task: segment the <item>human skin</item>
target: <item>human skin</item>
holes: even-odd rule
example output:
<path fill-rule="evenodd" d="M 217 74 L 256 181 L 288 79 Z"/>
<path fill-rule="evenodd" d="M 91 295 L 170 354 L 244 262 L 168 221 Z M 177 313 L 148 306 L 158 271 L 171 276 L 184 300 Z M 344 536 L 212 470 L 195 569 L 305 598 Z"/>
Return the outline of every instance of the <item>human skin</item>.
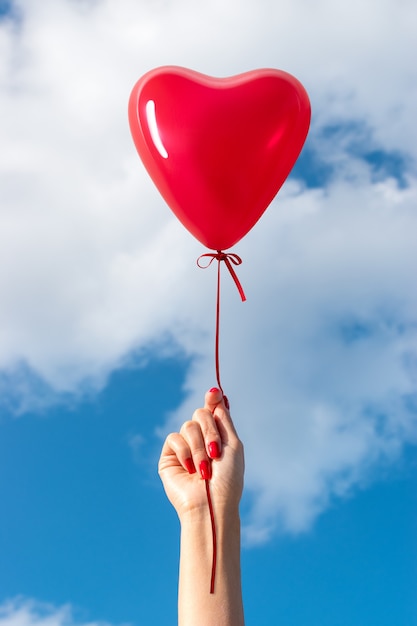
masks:
<path fill-rule="evenodd" d="M 240 565 L 240 527 L 239 504 L 243 488 L 244 460 L 243 446 L 238 436 L 221 392 L 216 388 L 206 393 L 204 407 L 195 411 L 191 419 L 184 423 L 179 432 L 168 435 L 163 446 L 158 469 L 167 496 L 179 516 L 181 528 L 181 536 L 178 605 L 178 626 L 244 626 Z M 208 478 L 215 519 L 217 539 L 217 559 L 214 593 L 210 593 L 210 581 L 212 566 L 212 530 L 205 484 Z"/>

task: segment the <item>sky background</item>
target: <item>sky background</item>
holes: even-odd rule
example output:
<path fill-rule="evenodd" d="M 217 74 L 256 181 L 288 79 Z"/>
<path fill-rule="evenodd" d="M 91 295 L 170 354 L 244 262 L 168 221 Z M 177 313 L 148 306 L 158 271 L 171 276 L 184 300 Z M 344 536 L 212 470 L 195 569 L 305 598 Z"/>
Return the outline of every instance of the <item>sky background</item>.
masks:
<path fill-rule="evenodd" d="M 229 76 L 265 66 L 292 72 L 306 87 L 312 103 L 312 126 L 303 152 L 290 177 L 261 220 L 233 250 L 244 259 L 238 273 L 248 299 L 243 305 L 231 280 L 223 280 L 221 359 L 223 383 L 246 454 L 246 486 L 242 505 L 244 602 L 248 626 L 417 626 L 417 284 L 416 52 L 417 4 L 409 0 L 352 0 L 348 3 L 326 0 L 216 0 L 204 3 L 193 0 L 31 0 L 0 2 L 0 626 L 168 626 L 176 623 L 178 523 L 159 482 L 156 466 L 163 438 L 201 406 L 205 390 L 214 385 L 214 325 L 215 273 L 196 269 L 195 259 L 205 250 L 176 220 L 147 176 L 133 145 L 126 116 L 130 90 L 141 75 L 159 65 L 182 65 L 212 76 Z"/>

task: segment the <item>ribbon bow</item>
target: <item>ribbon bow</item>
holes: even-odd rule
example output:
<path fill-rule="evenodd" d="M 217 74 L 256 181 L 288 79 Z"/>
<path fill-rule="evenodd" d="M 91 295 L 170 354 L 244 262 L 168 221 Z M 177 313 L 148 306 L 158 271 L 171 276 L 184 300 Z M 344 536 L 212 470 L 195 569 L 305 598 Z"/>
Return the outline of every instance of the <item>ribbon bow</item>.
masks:
<path fill-rule="evenodd" d="M 197 260 L 197 265 L 202 269 L 207 269 L 215 259 L 218 261 L 218 272 L 220 272 L 220 263 L 223 261 L 228 269 L 230 274 L 232 277 L 239 292 L 242 302 L 246 300 L 246 297 L 241 284 L 233 267 L 232 264 L 237 266 L 242 264 L 242 260 L 236 253 L 225 253 L 221 251 L 210 253 L 206 253 L 200 256 Z M 211 259 L 205 264 L 201 263 L 201 259 L 206 258 Z"/>

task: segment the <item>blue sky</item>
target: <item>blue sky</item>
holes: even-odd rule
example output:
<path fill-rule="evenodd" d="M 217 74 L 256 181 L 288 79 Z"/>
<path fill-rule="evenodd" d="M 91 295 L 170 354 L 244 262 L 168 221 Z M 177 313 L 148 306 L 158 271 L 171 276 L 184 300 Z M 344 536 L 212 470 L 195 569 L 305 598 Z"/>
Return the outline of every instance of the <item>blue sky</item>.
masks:
<path fill-rule="evenodd" d="M 223 280 L 222 341 L 222 378 L 246 452 L 246 489 L 242 504 L 244 597 L 247 624 L 298 626 L 414 626 L 417 622 L 416 456 L 417 426 L 417 230 L 415 49 L 416 9 L 413 3 L 390 0 L 348 3 L 252 0 L 200 4 L 186 0 L 163 3 L 127 0 L 30 0 L 0 3 L 0 626 L 169 625 L 175 623 L 179 524 L 164 495 L 155 470 L 163 435 L 189 417 L 214 381 L 213 349 L 215 272 L 197 270 L 194 260 L 204 251 L 172 216 L 149 180 L 134 149 L 127 125 L 127 103 L 131 88 L 144 72 L 159 65 L 178 64 L 215 76 L 228 76 L 259 67 L 276 67 L 293 73 L 307 87 L 312 103 L 312 125 L 306 146 L 291 176 L 259 223 L 234 250 L 244 259 L 238 273 L 249 299 L 242 305 L 231 282 Z"/>
<path fill-rule="evenodd" d="M 30 414 L 15 420 L 2 416 L 1 467 L 2 520 L 0 537 L 2 560 L 0 582 L 2 601 L 19 596 L 15 610 L 30 598 L 54 603 L 48 614 L 70 601 L 74 608 L 73 624 L 84 624 L 101 620 L 114 624 L 175 624 L 178 545 L 178 520 L 162 495 L 155 468 L 159 442 L 153 432 L 163 412 L 173 408 L 181 399 L 180 389 L 186 365 L 168 361 L 150 363 L 146 370 L 124 370 L 114 374 L 102 394 L 75 408 L 49 410 L 43 417 Z M 398 467 L 380 472 L 377 484 L 360 490 L 343 502 L 335 501 L 309 532 L 296 536 L 278 535 L 262 546 L 243 550 L 243 578 L 247 623 L 321 626 L 415 624 L 417 606 L 415 588 L 417 545 L 415 530 L 417 481 L 415 462 L 410 451 Z M 128 444 L 139 428 L 148 445 L 140 454 Z M 47 608 L 34 604 L 29 615 L 40 617 Z M 7 620 L 0 611 L 0 624 L 13 624 Z M 67 623 L 56 618 L 53 624 Z"/>

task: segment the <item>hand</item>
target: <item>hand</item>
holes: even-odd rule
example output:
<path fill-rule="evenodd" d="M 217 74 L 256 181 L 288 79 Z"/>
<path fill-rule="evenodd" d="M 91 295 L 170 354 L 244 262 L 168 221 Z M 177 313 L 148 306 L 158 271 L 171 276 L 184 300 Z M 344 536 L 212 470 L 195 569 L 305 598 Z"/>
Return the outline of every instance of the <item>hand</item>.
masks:
<path fill-rule="evenodd" d="M 204 407 L 195 411 L 191 420 L 184 423 L 178 433 L 171 433 L 165 440 L 159 462 L 159 474 L 162 481 L 168 498 L 176 510 L 180 520 L 187 512 L 206 508 L 208 502 L 203 479 L 210 479 L 211 498 L 216 511 L 237 511 L 243 488 L 244 461 L 243 446 L 238 437 L 221 391 L 214 389 L 206 393 Z"/>

